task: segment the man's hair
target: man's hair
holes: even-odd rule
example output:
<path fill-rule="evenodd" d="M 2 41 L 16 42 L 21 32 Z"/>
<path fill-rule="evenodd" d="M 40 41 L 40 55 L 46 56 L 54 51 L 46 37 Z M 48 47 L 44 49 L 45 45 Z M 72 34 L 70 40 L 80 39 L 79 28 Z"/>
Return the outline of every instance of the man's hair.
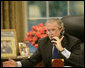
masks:
<path fill-rule="evenodd" d="M 60 20 L 62 19 L 56 18 L 58 19 L 48 19 L 47 23 L 51 23 L 55 22 L 59 25 L 59 29 L 64 28 L 64 23 Z"/>

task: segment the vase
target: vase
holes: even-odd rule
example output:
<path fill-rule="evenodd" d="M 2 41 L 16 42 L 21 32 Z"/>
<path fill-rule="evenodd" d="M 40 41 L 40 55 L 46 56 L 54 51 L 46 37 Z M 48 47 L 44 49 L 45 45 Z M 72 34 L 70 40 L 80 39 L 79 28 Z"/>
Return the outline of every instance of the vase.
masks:
<path fill-rule="evenodd" d="M 32 45 L 29 43 L 31 42 L 28 43 L 29 49 L 29 54 L 33 55 L 32 54 L 38 49 L 36 48 Z"/>

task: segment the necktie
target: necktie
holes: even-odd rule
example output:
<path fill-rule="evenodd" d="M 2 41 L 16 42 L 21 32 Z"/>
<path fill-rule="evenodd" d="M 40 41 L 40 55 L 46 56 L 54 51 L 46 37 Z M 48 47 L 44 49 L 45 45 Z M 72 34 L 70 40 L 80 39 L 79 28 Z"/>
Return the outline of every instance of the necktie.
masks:
<path fill-rule="evenodd" d="M 53 45 L 54 49 L 53 48 L 53 53 L 52 58 L 54 59 L 58 59 L 58 51 L 55 45 Z"/>

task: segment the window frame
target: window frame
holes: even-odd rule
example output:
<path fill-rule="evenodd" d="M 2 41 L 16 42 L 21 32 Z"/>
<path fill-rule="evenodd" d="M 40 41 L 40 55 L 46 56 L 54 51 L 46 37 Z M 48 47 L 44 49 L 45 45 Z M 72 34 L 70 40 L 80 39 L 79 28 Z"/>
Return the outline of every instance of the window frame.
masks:
<path fill-rule="evenodd" d="M 61 17 L 49 17 L 49 1 L 46 1 L 46 17 L 27 17 L 27 20 L 31 20 L 34 19 L 32 20 L 37 19 L 45 19 L 58 18 L 63 18 Z M 70 13 L 70 1 L 67 1 L 67 14 L 69 17 Z M 26 4 L 27 4 L 27 3 L 26 2 Z"/>

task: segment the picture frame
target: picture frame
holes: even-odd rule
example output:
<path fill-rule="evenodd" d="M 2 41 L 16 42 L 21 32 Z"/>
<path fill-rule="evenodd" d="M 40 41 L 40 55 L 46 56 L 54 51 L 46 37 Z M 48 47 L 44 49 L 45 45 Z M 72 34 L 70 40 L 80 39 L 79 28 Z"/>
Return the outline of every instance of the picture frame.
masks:
<path fill-rule="evenodd" d="M 25 56 L 23 57 L 28 56 L 29 56 L 29 49 L 28 45 L 25 44 L 27 43 L 20 42 L 19 45 L 19 50 L 20 56 Z"/>
<path fill-rule="evenodd" d="M 19 45 L 19 50 L 20 56 L 28 56 L 29 54 L 29 49 L 28 45 L 24 44 L 26 43 L 20 42 Z"/>
<path fill-rule="evenodd" d="M 1 29 L 1 59 L 6 59 L 10 58 L 15 59 L 17 58 L 17 41 L 16 30 L 14 29 Z"/>

